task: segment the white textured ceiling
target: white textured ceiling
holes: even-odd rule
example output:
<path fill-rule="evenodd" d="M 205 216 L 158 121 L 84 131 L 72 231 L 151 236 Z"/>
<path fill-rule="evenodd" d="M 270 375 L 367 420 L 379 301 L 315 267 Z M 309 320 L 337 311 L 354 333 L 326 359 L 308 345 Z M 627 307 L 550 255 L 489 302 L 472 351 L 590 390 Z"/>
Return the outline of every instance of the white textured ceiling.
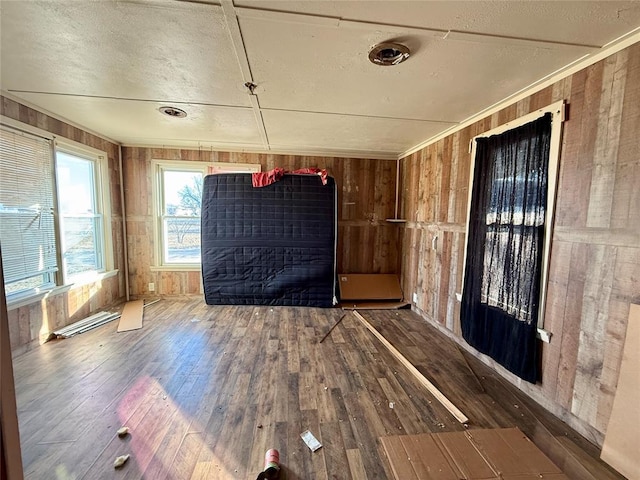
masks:
<path fill-rule="evenodd" d="M 3 92 L 126 145 L 207 146 L 224 149 L 393 158 L 585 56 L 598 54 L 607 44 L 640 28 L 640 1 L 315 1 L 225 0 L 221 2 L 69 0 L 45 1 L 1 1 L 0 6 L 0 87 Z M 372 46 L 390 39 L 410 46 L 412 57 L 396 67 L 378 67 L 369 62 L 366 55 Z M 157 110 L 166 104 L 187 110 L 187 119 L 168 118 Z M 252 93 L 243 85 L 250 80 L 257 86 Z"/>

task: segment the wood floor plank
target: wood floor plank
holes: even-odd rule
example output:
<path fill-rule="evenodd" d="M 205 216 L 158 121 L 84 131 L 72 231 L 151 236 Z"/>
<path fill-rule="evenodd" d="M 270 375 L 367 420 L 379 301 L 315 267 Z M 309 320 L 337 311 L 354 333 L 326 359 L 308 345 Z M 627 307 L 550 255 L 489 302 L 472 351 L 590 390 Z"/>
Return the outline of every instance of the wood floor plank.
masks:
<path fill-rule="evenodd" d="M 394 411 L 406 434 L 418 433 L 418 431 L 423 432 L 429 428 L 425 425 L 419 411 L 416 410 L 407 393 L 401 389 L 394 389 L 388 379 L 383 377 L 376 379 L 385 395 L 386 403 L 382 406 Z"/>
<path fill-rule="evenodd" d="M 204 442 L 204 435 L 201 433 L 186 433 L 183 437 L 173 460 L 169 467 L 168 471 L 164 472 L 159 478 L 164 479 L 171 479 L 176 478 L 187 479 L 191 478 L 196 466 L 197 459 Z"/>
<path fill-rule="evenodd" d="M 464 429 L 443 406 L 430 396 L 350 313 L 321 345 L 319 340 L 344 312 L 340 310 L 279 307 L 207 306 L 199 299 L 175 298 L 146 307 L 143 329 L 117 334 L 115 324 L 108 324 L 69 339 L 51 342 L 16 357 L 14 364 L 25 476 L 27 480 L 56 478 L 95 479 L 253 479 L 259 474 L 267 448 L 279 449 L 284 480 L 335 479 L 393 479 L 379 438 L 386 435 L 460 431 Z M 474 358 L 466 354 L 409 310 L 397 311 L 367 311 L 367 317 L 406 358 L 410 359 L 472 419 L 471 428 L 518 427 L 573 479 L 621 479 L 598 459 L 599 450 L 503 381 Z M 312 453 L 299 436 L 309 428 L 322 443 L 324 448 Z M 131 453 L 130 461 L 118 472 L 112 468 L 116 455 Z M 126 423 L 132 433 L 124 439 L 116 437 L 115 430 Z"/>
<path fill-rule="evenodd" d="M 350 464 L 347 451 L 345 448 L 340 426 L 339 422 L 326 422 L 320 424 L 320 435 L 323 440 L 323 447 L 328 478 L 344 478 L 348 480 L 352 477 L 348 475 L 350 468 Z"/>
<path fill-rule="evenodd" d="M 347 458 L 348 460 L 349 472 L 354 480 L 365 480 L 368 478 L 362 459 L 359 449 L 350 449 L 346 451 Z M 341 470 L 341 471 L 346 473 L 346 470 Z"/>

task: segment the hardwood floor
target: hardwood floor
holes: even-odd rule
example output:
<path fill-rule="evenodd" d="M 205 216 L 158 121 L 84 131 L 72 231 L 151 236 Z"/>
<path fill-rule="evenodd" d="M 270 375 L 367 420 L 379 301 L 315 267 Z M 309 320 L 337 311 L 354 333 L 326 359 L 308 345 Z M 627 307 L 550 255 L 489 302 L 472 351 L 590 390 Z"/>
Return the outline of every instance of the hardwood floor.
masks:
<path fill-rule="evenodd" d="M 377 438 L 386 435 L 463 430 L 462 426 L 410 376 L 401 364 L 349 313 L 322 344 L 318 341 L 345 312 L 335 309 L 208 306 L 198 299 L 164 300 L 146 308 L 143 329 L 116 334 L 117 321 L 70 339 L 51 342 L 16 358 L 14 364 L 25 479 L 255 479 L 261 469 L 266 449 L 278 448 L 285 480 L 393 478 Z M 373 325 L 470 418 L 469 428 L 519 427 L 572 478 L 583 480 L 622 479 L 598 459 L 598 449 L 525 397 L 409 310 L 361 312 Z M 308 428 L 324 446 L 313 454 L 299 437 Z M 112 468 L 116 456 L 130 453 L 131 458 L 120 471 Z M 122 440 L 115 433 L 124 424 L 132 433 Z"/>

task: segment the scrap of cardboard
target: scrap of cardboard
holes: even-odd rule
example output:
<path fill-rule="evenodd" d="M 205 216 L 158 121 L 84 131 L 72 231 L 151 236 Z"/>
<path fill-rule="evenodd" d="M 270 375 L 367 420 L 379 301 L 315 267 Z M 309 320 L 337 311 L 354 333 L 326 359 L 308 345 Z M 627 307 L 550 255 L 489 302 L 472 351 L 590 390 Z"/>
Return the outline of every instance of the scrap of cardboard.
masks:
<path fill-rule="evenodd" d="M 121 332 L 139 329 L 142 328 L 144 300 L 134 300 L 126 303 L 123 310 L 119 323 L 117 331 Z"/>
<path fill-rule="evenodd" d="M 626 337 L 624 343 L 618 383 L 611 414 L 602 449 L 601 458 L 631 480 L 640 480 L 640 457 L 638 453 L 637 431 L 640 418 L 638 411 L 637 402 L 640 395 L 640 385 L 638 381 L 638 370 L 640 366 L 640 351 L 638 347 L 640 343 L 640 305 L 631 304 L 629 313 Z"/>
<path fill-rule="evenodd" d="M 341 302 L 340 306 L 344 309 L 396 309 L 408 307 L 410 303 L 403 301 L 403 294 L 398 277 L 394 274 L 339 274 L 338 276 L 340 291 L 340 298 Z"/>
<path fill-rule="evenodd" d="M 517 427 L 508 429 L 489 429 L 429 434 L 408 435 L 381 437 L 381 442 L 390 464 L 395 480 L 418 480 L 426 478 L 437 478 L 441 480 L 492 480 L 505 479 L 534 480 L 542 478 L 552 480 L 569 480 Z"/>

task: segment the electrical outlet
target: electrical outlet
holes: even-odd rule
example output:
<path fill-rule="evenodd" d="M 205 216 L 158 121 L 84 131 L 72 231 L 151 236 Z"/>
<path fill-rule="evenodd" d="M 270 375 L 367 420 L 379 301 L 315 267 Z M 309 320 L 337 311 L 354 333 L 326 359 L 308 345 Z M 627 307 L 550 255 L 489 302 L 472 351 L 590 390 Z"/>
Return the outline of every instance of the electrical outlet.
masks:
<path fill-rule="evenodd" d="M 418 295 L 417 293 L 413 293 L 413 303 L 416 304 L 418 303 Z"/>
<path fill-rule="evenodd" d="M 148 285 L 148 289 L 150 292 L 154 292 L 155 290 L 155 284 L 153 283 L 149 283 Z"/>

